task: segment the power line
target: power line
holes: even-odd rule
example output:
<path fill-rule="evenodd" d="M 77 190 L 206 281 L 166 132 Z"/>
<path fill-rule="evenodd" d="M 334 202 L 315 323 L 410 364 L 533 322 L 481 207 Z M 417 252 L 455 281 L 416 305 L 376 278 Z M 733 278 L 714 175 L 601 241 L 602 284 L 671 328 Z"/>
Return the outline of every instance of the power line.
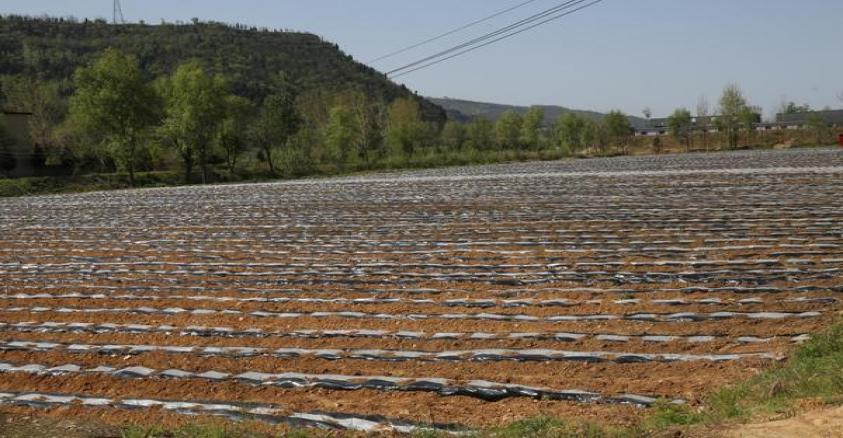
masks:
<path fill-rule="evenodd" d="M 367 62 L 368 65 L 382 60 L 387 59 L 441 39 L 490 20 L 535 2 L 539 0 L 529 0 L 506 9 L 497 12 L 491 15 L 469 23 L 433 37 L 412 45 L 379 57 Z"/>
<path fill-rule="evenodd" d="M 410 69 L 416 66 L 471 46 L 475 45 L 530 24 L 574 6 L 588 0 L 569 0 L 560 4 L 528 17 L 510 24 L 494 31 L 434 54 L 411 63 L 387 72 L 387 75 L 392 75 L 399 72 Z"/>
<path fill-rule="evenodd" d="M 572 3 L 580 2 L 586 0 L 569 0 L 560 4 L 526 18 L 518 21 L 476 38 L 432 55 L 401 67 L 387 72 L 387 76 L 437 58 L 489 39 L 540 19 L 546 16 L 560 11 L 570 7 Z"/>
<path fill-rule="evenodd" d="M 462 44 L 391 71 L 386 74 L 395 78 L 435 65 L 497 42 L 514 36 L 542 25 L 559 19 L 602 2 L 604 0 L 594 0 L 586 4 L 572 9 L 568 8 L 579 5 L 589 0 L 571 0 L 554 8 L 518 22 L 491 33 Z M 454 52 L 458 52 L 450 56 L 442 57 Z"/>

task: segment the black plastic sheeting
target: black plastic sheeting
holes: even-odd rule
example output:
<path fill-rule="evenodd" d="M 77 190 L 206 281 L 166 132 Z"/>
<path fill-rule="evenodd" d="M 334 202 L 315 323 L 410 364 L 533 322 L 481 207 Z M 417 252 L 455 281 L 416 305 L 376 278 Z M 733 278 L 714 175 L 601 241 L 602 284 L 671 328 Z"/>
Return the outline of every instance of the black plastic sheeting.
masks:
<path fill-rule="evenodd" d="M 202 379 L 218 382 L 227 382 L 232 381 L 263 386 L 268 385 L 291 389 L 318 388 L 340 391 L 356 391 L 364 389 L 382 391 L 413 392 L 431 392 L 443 396 L 465 396 L 493 402 L 509 398 L 525 397 L 537 399 L 571 401 L 582 403 L 611 404 L 628 404 L 648 408 L 660 398 L 656 396 L 630 394 L 606 395 L 591 391 L 575 390 L 562 390 L 483 381 L 471 381 L 464 384 L 459 384 L 449 379 L 433 378 L 404 378 L 328 375 L 310 375 L 294 373 L 271 374 L 248 372 L 235 375 L 213 371 L 199 373 L 172 369 L 163 371 L 142 367 L 131 367 L 120 369 L 108 367 L 99 367 L 95 369 L 85 369 L 73 364 L 55 367 L 51 367 L 35 364 L 20 366 L 0 363 L 0 373 L 26 373 L 42 375 L 95 374 L 134 379 L 165 379 L 169 380 Z M 677 398 L 673 403 L 682 403 Z"/>
<path fill-rule="evenodd" d="M 347 330 L 316 330 L 266 331 L 259 329 L 238 330 L 228 327 L 214 327 L 196 326 L 178 327 L 165 325 L 157 326 L 138 324 L 52 322 L 34 323 L 30 322 L 10 323 L 0 322 L 0 331 L 26 333 L 110 333 L 135 335 L 139 334 L 158 333 L 186 337 L 221 338 L 248 338 L 351 339 L 386 339 L 424 341 L 451 340 L 473 340 L 478 341 L 501 340 L 537 340 L 569 343 L 594 339 L 605 342 L 624 343 L 637 341 L 651 343 L 677 343 L 681 342 L 699 344 L 720 341 L 742 344 L 755 344 L 771 342 L 777 339 L 785 339 L 795 343 L 800 343 L 810 338 L 809 334 L 803 333 L 765 337 L 747 336 L 717 336 L 705 334 L 679 335 L 664 334 L 632 335 L 605 333 L 529 332 L 505 332 L 501 333 L 471 332 L 428 333 L 418 332 L 357 329 Z"/>
<path fill-rule="evenodd" d="M 114 355 L 132 355 L 156 352 L 175 354 L 188 354 L 212 357 L 236 357 L 269 356 L 287 359 L 310 357 L 327 360 L 358 359 L 380 361 L 458 361 L 491 362 L 500 361 L 533 362 L 570 361 L 596 363 L 604 362 L 609 363 L 682 362 L 705 361 L 716 362 L 733 361 L 750 358 L 777 360 L 782 357 L 772 353 L 712 354 L 639 353 L 595 351 L 597 352 L 541 349 L 526 350 L 512 349 L 483 349 L 442 351 L 354 349 L 350 350 L 328 349 L 280 348 L 276 349 L 252 347 L 203 347 L 181 346 L 74 344 L 23 341 L 0 342 L 0 351 L 20 351 L 73 353 L 84 354 L 94 353 Z"/>
<path fill-rule="evenodd" d="M 349 430 L 365 432 L 383 432 L 388 431 L 408 433 L 430 430 L 447 433 L 464 434 L 471 430 L 459 425 L 444 423 L 421 424 L 379 415 L 360 415 L 320 411 L 280 415 L 265 413 L 279 410 L 276 406 L 270 405 L 198 401 L 166 401 L 147 399 L 126 399 L 122 400 L 53 393 L 40 393 L 0 392 L 0 404 L 42 408 L 49 408 L 58 406 L 79 405 L 86 407 L 108 407 L 126 410 L 135 410 L 148 409 L 153 407 L 180 414 L 192 416 L 199 415 L 221 416 L 236 421 L 248 420 L 265 422 L 271 424 L 284 424 L 299 428 L 313 428 L 329 430 Z"/>
<path fill-rule="evenodd" d="M 731 311 L 709 312 L 641 313 L 613 314 L 561 314 L 549 316 L 535 316 L 526 314 L 474 313 L 413 313 L 405 314 L 360 312 L 356 311 L 296 312 L 242 311 L 234 309 L 178 308 L 128 307 L 103 308 L 38 307 L 0 307 L 0 312 L 15 312 L 38 313 L 54 312 L 63 314 L 80 313 L 121 313 L 144 314 L 181 315 L 242 315 L 260 318 L 334 318 L 384 320 L 425 320 L 429 319 L 535 322 L 598 321 L 616 320 L 654 322 L 693 322 L 734 319 L 765 320 L 775 320 L 816 318 L 822 316 L 822 312 L 815 311 L 805 312 L 743 312 Z"/>

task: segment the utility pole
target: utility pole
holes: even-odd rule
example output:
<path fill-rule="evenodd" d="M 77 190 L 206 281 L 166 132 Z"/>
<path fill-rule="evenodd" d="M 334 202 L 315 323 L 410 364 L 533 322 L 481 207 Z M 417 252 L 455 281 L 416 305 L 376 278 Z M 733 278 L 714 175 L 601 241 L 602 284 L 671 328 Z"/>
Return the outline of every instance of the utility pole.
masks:
<path fill-rule="evenodd" d="M 119 0 L 113 0 L 113 19 L 112 24 L 125 24 L 125 20 L 123 14 L 121 5 Z"/>

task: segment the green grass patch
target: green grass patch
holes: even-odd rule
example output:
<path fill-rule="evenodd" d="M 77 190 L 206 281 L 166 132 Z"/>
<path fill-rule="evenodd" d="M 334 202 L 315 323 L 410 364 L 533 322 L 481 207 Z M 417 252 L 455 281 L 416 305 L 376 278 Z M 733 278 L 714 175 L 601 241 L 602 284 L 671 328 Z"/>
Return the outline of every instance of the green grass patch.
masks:
<path fill-rule="evenodd" d="M 809 341 L 798 349 L 785 363 L 776 366 L 743 383 L 722 389 L 707 401 L 705 413 L 709 421 L 738 420 L 772 414 L 786 414 L 791 412 L 800 400 L 812 400 L 827 404 L 843 404 L 843 323 L 838 323 L 827 330 L 817 334 Z"/>
<path fill-rule="evenodd" d="M 838 322 L 828 329 L 814 335 L 811 340 L 801 346 L 784 362 L 773 366 L 747 381 L 723 388 L 707 398 L 701 407 L 674 404 L 666 401 L 660 401 L 651 408 L 645 418 L 637 426 L 616 428 L 590 423 L 580 423 L 544 417 L 520 421 L 506 427 L 480 432 L 481 437 L 509 438 L 520 437 L 551 438 L 583 437 L 590 438 L 641 438 L 655 436 L 670 436 L 672 432 L 683 432 L 699 426 L 709 427 L 743 422 L 773 414 L 795 414 L 800 402 L 808 400 L 831 405 L 843 404 L 843 322 Z"/>

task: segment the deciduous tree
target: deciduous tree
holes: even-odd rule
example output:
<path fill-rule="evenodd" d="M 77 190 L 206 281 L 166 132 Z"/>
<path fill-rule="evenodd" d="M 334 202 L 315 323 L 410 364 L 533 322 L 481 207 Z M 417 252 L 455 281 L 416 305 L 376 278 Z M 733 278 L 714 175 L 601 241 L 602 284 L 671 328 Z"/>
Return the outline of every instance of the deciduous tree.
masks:
<path fill-rule="evenodd" d="M 520 148 L 520 139 L 522 123 L 523 123 L 521 116 L 513 110 L 509 110 L 500 116 L 495 124 L 495 137 L 497 145 L 501 149 L 516 149 Z"/>
<path fill-rule="evenodd" d="M 805 113 L 813 111 L 809 104 L 805 104 L 799 105 L 792 101 L 788 102 L 783 102 L 778 111 L 782 114 L 786 114 Z"/>
<path fill-rule="evenodd" d="M 603 122 L 611 142 L 623 152 L 627 152 L 628 143 L 633 131 L 632 127 L 627 116 L 622 111 L 614 110 L 608 113 L 604 119 Z"/>
<path fill-rule="evenodd" d="M 524 116 L 522 120 L 520 136 L 520 144 L 527 148 L 536 149 L 541 146 L 541 132 L 544 121 L 544 109 L 535 106 L 530 108 Z"/>
<path fill-rule="evenodd" d="M 228 94 L 225 79 L 219 75 L 214 76 L 207 73 L 198 61 L 190 61 L 179 66 L 171 77 L 167 79 L 164 86 L 164 112 L 165 116 L 162 129 L 166 137 L 170 139 L 183 159 L 186 182 L 190 182 L 194 159 L 198 156 L 203 185 L 208 181 L 208 154 L 212 140 L 219 131 L 219 127 L 226 115 L 226 98 Z"/>
<path fill-rule="evenodd" d="M 144 130 L 148 129 L 157 119 L 157 98 L 151 86 L 145 81 L 136 59 L 115 49 L 108 49 L 89 66 L 78 69 L 75 75 L 76 91 L 70 101 L 70 111 L 72 119 L 86 130 L 112 145 L 117 152 L 117 156 L 128 172 L 130 184 L 135 185 L 135 166 L 138 143 Z"/>
<path fill-rule="evenodd" d="M 386 138 L 389 146 L 395 151 L 409 157 L 423 144 L 425 136 L 426 127 L 422 119 L 419 105 L 414 99 L 408 98 L 398 98 L 389 106 Z"/>
<path fill-rule="evenodd" d="M 352 156 L 360 134 L 360 127 L 353 111 L 344 105 L 338 105 L 331 109 L 328 123 L 326 127 L 326 135 L 327 145 L 334 159 L 336 167 L 342 172 Z"/>
<path fill-rule="evenodd" d="M 221 123 L 218 141 L 226 156 L 226 166 L 228 171 L 232 174 L 236 172 L 238 159 L 241 153 L 246 150 L 247 143 L 247 134 L 251 120 L 255 114 L 255 108 L 251 101 L 245 98 L 234 95 L 228 95 L 225 100 L 225 117 Z"/>
<path fill-rule="evenodd" d="M 250 131 L 250 137 L 255 145 L 260 147 L 269 169 L 270 174 L 275 175 L 276 171 L 273 160 L 273 152 L 280 148 L 287 147 L 290 138 L 297 133 L 302 123 L 302 119 L 296 105 L 296 101 L 299 91 L 299 86 L 286 75 L 282 74 L 277 77 L 273 86 L 273 91 L 264 101 L 257 118 Z"/>
<path fill-rule="evenodd" d="M 678 140 L 681 144 L 685 145 L 686 150 L 690 150 L 691 142 L 692 117 L 690 111 L 685 108 L 680 108 L 675 110 L 668 120 L 668 127 L 672 136 Z"/>
<path fill-rule="evenodd" d="M 749 144 L 752 140 L 753 135 L 755 131 L 755 125 L 761 121 L 761 109 L 752 107 L 745 105 L 739 110 L 738 117 L 738 121 L 740 128 L 745 132 L 747 144 Z"/>
<path fill-rule="evenodd" d="M 369 165 L 373 156 L 378 157 L 382 157 L 384 153 L 384 138 L 385 110 L 383 105 L 378 101 L 372 99 L 360 90 L 353 92 L 350 102 L 351 110 L 353 111 L 359 131 L 356 142 L 357 156 L 367 165 Z"/>
<path fill-rule="evenodd" d="M 448 121 L 443 128 L 440 137 L 440 142 L 445 149 L 449 151 L 453 151 L 461 149 L 466 140 L 466 129 L 461 123 L 454 121 Z"/>
<path fill-rule="evenodd" d="M 568 112 L 559 116 L 556 123 L 557 135 L 561 144 L 560 146 L 573 152 L 576 152 L 586 144 L 585 138 L 586 120 L 581 116 L 573 112 Z"/>
<path fill-rule="evenodd" d="M 488 150 L 493 148 L 495 143 L 495 125 L 489 120 L 483 117 L 479 117 L 472 120 L 468 125 L 466 129 L 466 145 L 477 150 Z"/>
<path fill-rule="evenodd" d="M 743 109 L 747 106 L 747 102 L 740 88 L 735 84 L 731 84 L 726 86 L 720 99 L 719 117 L 717 119 L 717 124 L 718 128 L 726 137 L 729 148 L 737 148 L 739 131 L 739 117 Z"/>

